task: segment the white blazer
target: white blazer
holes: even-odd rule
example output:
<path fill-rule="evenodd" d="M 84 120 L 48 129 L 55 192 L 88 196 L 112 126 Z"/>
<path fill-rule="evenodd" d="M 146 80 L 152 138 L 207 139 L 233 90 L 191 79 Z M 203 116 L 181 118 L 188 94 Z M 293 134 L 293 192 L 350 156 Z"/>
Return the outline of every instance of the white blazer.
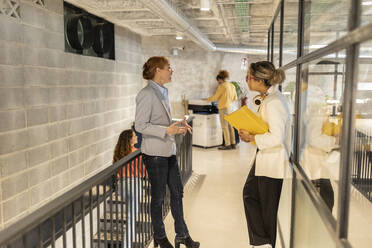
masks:
<path fill-rule="evenodd" d="M 270 87 L 268 90 L 267 95 L 261 104 L 258 113 L 261 118 L 269 125 L 269 132 L 265 133 L 266 134 L 255 135 L 255 139 L 258 150 L 256 154 L 256 159 L 255 176 L 264 176 L 272 178 L 286 178 L 291 177 L 291 173 L 289 165 L 289 155 L 290 157 L 292 135 L 291 132 L 291 117 L 288 103 L 286 99 L 276 87 Z"/>

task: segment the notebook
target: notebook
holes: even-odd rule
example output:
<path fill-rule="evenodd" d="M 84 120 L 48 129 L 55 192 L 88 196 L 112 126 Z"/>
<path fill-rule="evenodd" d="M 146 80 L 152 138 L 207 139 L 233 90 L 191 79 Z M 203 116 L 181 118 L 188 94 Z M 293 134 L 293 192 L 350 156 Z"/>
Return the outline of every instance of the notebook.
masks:
<path fill-rule="evenodd" d="M 264 121 L 247 107 L 248 106 L 244 106 L 230 114 L 224 117 L 224 119 L 236 129 L 238 130 L 242 129 L 246 130 L 252 134 L 262 134 L 268 132 L 269 128 L 269 127 L 265 121 Z"/>

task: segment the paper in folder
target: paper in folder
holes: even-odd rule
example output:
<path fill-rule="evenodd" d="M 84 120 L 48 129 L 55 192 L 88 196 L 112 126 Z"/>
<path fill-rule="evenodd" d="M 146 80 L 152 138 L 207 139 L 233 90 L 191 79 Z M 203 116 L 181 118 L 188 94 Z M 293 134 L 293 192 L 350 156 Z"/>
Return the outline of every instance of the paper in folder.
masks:
<path fill-rule="evenodd" d="M 264 121 L 247 107 L 248 106 L 244 106 L 223 118 L 230 123 L 234 128 L 238 130 L 242 129 L 246 130 L 252 134 L 262 134 L 268 132 L 269 128 L 269 127 L 265 121 Z"/>

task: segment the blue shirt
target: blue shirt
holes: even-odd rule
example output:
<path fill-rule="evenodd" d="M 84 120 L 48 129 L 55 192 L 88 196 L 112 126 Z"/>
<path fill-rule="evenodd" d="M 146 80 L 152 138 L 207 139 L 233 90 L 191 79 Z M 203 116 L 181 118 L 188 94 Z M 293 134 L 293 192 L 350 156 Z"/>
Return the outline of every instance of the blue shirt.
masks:
<path fill-rule="evenodd" d="M 154 86 L 155 84 L 158 90 L 159 88 L 159 90 L 162 95 L 167 107 L 169 112 L 170 112 L 170 107 L 168 95 L 168 89 L 162 86 L 161 86 L 153 81 L 151 79 L 150 82 L 154 84 Z"/>
<path fill-rule="evenodd" d="M 149 82 L 155 85 L 162 95 L 164 100 L 166 104 L 166 106 L 170 114 L 170 107 L 168 95 L 168 89 L 162 86 L 161 86 L 152 80 L 149 81 Z M 176 155 L 176 149 L 177 151 L 176 145 L 174 142 L 173 147 L 173 155 Z"/>

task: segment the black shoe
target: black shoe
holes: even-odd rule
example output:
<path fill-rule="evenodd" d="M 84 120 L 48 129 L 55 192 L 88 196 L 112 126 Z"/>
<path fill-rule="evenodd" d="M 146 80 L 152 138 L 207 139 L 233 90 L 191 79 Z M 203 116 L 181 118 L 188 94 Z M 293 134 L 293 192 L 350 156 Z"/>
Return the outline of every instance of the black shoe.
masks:
<path fill-rule="evenodd" d="M 155 239 L 154 237 L 154 247 L 158 247 L 160 244 L 160 248 L 174 248 L 167 238 L 166 236 L 165 238 L 159 239 Z"/>
<path fill-rule="evenodd" d="M 186 247 L 187 248 L 198 248 L 200 247 L 200 243 L 192 240 L 190 236 L 182 238 L 176 237 L 175 240 L 175 248 L 180 248 L 180 244 L 184 244 Z"/>
<path fill-rule="evenodd" d="M 232 144 L 231 147 L 231 149 L 236 149 L 236 144 Z"/>
<path fill-rule="evenodd" d="M 217 148 L 220 150 L 231 150 L 231 146 L 222 146 Z"/>

